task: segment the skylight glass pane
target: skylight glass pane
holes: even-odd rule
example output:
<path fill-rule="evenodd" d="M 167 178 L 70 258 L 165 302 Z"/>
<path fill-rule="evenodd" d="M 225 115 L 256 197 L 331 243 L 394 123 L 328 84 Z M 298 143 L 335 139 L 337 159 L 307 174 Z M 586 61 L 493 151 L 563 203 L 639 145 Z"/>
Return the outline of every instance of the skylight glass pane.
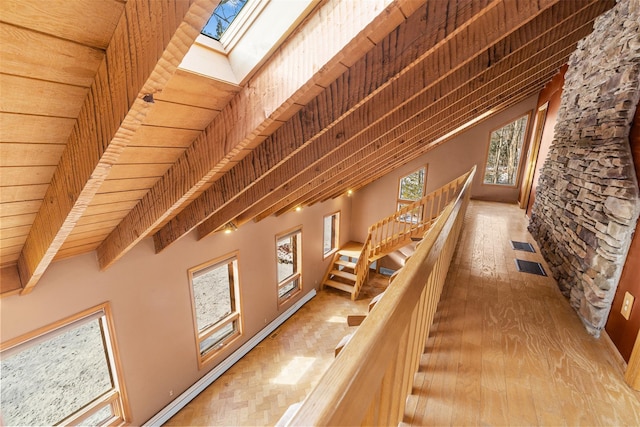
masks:
<path fill-rule="evenodd" d="M 249 0 L 221 0 L 207 23 L 203 29 L 202 34 L 219 41 L 221 37 L 237 16 L 248 1 Z"/>

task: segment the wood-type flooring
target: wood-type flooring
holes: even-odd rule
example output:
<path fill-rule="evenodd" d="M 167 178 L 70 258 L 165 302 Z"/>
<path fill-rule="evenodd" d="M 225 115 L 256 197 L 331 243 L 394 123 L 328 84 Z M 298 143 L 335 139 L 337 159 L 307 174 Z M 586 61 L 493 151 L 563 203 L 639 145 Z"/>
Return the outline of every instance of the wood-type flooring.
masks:
<path fill-rule="evenodd" d="M 521 210 L 512 205 L 473 201 L 470 205 L 462 234 L 415 380 L 413 391 L 407 402 L 403 425 L 429 426 L 433 425 L 556 426 L 640 426 L 640 394 L 625 385 L 621 367 L 603 338 L 597 339 L 589 335 L 551 278 L 516 271 L 515 258 L 539 262 L 550 272 L 526 227 L 527 222 Z M 334 347 L 344 335 L 352 331 L 346 324 L 346 315 L 364 313 L 370 298 L 382 290 L 387 279 L 382 276 L 375 276 L 365 294 L 353 303 L 348 294 L 329 289 L 321 292 L 290 319 L 171 419 L 166 425 L 176 426 L 199 425 L 274 425 L 290 405 L 303 399 L 333 359 Z M 509 240 L 531 242 L 536 250 L 535 254 L 512 250 Z"/>

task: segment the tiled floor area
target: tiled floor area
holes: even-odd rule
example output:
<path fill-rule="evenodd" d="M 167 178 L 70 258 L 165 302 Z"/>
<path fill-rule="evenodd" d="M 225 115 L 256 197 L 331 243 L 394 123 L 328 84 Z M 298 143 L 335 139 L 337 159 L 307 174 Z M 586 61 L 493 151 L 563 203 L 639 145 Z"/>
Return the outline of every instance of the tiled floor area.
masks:
<path fill-rule="evenodd" d="M 526 222 L 520 210 L 514 206 L 472 201 L 467 219 L 420 366 L 415 378 L 414 392 L 407 402 L 405 425 L 601 425 L 605 426 L 640 425 L 640 393 L 632 391 L 623 381 L 623 374 L 602 339 L 596 339 L 587 334 L 578 318 L 558 291 L 552 278 L 517 272 L 515 258 L 544 263 L 535 244 L 536 254 L 511 249 L 510 240 L 533 242 L 526 230 Z M 201 425 L 274 425 L 290 405 L 303 399 L 333 359 L 334 346 L 351 330 L 346 324 L 346 315 L 364 313 L 371 297 L 382 290 L 386 280 L 379 277 L 365 295 L 354 303 L 346 293 L 330 290 L 322 292 L 167 423 L 172 426 Z"/>

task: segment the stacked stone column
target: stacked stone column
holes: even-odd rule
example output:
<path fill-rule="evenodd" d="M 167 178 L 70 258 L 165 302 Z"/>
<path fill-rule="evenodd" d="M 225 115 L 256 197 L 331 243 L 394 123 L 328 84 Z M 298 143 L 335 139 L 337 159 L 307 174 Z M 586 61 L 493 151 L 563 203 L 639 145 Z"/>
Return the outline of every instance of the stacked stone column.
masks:
<path fill-rule="evenodd" d="M 597 336 L 605 325 L 640 210 L 639 192 L 629 144 L 630 126 L 640 95 L 640 0 L 619 0 L 615 7 L 596 19 L 593 33 L 581 41 L 569 60 L 553 142 L 541 173 L 529 227 L 564 295 L 568 297 L 590 333 Z"/>

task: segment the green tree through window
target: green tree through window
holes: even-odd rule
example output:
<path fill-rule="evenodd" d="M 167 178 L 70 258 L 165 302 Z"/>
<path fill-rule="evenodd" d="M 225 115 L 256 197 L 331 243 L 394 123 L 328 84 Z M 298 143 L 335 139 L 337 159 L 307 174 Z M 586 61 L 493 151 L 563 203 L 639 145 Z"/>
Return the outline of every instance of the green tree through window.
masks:
<path fill-rule="evenodd" d="M 511 185 L 515 185 L 517 181 L 518 172 L 522 148 L 527 126 L 528 115 L 525 115 L 495 131 L 491 132 L 489 149 L 484 178 L 484 184 Z"/>
<path fill-rule="evenodd" d="M 415 201 L 419 200 L 423 197 L 425 192 L 426 172 L 426 167 L 423 167 L 401 178 L 399 182 L 399 186 L 397 204 L 397 210 L 401 209 Z M 422 208 L 417 208 L 402 217 L 400 221 L 418 223 L 422 217 Z"/>
<path fill-rule="evenodd" d="M 222 36 L 240 12 L 247 2 L 249 0 L 221 0 L 218 6 L 214 10 L 209 20 L 203 29 L 202 34 L 219 41 Z"/>

